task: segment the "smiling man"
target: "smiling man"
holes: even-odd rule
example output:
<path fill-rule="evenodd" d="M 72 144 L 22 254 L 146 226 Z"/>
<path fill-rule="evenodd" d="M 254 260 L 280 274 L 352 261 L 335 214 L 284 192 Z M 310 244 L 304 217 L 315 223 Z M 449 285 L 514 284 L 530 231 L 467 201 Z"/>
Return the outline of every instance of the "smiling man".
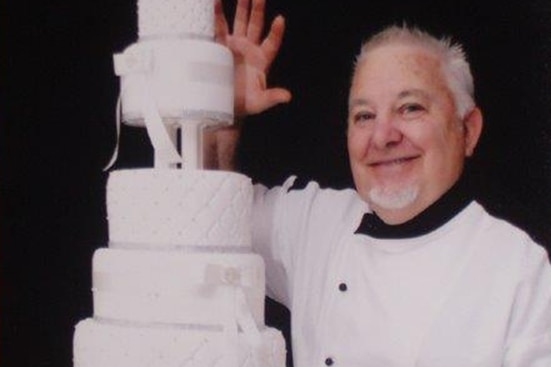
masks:
<path fill-rule="evenodd" d="M 272 188 L 256 185 L 255 191 L 253 244 L 266 261 L 268 295 L 290 308 L 292 323 L 293 358 L 296 366 L 431 367 L 551 367 L 551 268 L 546 251 L 521 230 L 491 215 L 473 199 L 463 172 L 466 159 L 473 154 L 482 130 L 482 114 L 475 102 L 473 78 L 462 47 L 413 28 L 391 26 L 370 38 L 363 46 L 356 63 L 349 96 L 348 149 L 356 190 L 321 189 L 314 181 L 301 188 L 293 177 L 280 186 Z M 264 15 L 262 1 L 239 0 L 231 35 L 219 4 L 217 8 L 217 39 L 232 49 L 236 57 L 236 114 L 246 115 L 259 112 L 290 99 L 288 90 L 266 88 L 266 73 L 279 48 L 284 30 L 284 18 L 276 17 L 265 40 L 260 38 Z M 234 147 L 240 131 L 221 132 L 221 148 Z"/>
<path fill-rule="evenodd" d="M 445 42 L 437 42 L 417 31 L 410 32 L 393 26 L 365 44 L 358 59 L 350 93 L 348 133 L 348 146 L 352 171 L 357 190 L 362 198 L 368 202 L 379 217 L 389 224 L 399 224 L 411 219 L 423 211 L 453 186 L 462 173 L 465 157 L 472 155 L 482 129 L 482 117 L 472 98 L 472 78 L 461 49 L 457 46 L 452 47 Z M 452 85 L 457 85 L 456 90 L 450 90 Z M 454 81 L 454 75 L 462 80 Z"/>

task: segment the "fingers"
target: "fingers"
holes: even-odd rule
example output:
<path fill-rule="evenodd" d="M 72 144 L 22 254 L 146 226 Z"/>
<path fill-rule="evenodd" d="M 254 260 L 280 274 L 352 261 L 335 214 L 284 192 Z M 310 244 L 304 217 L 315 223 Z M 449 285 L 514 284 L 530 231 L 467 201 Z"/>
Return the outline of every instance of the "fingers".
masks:
<path fill-rule="evenodd" d="M 261 48 L 266 56 L 269 65 L 274 60 L 278 53 L 281 45 L 285 29 L 285 20 L 282 15 L 278 15 L 273 21 L 269 32 L 267 36 L 261 44 Z"/>
<path fill-rule="evenodd" d="M 234 21 L 233 28 L 233 36 L 246 36 L 247 32 L 248 23 L 249 15 L 249 6 L 250 0 L 239 0 L 236 8 Z"/>
<path fill-rule="evenodd" d="M 282 88 L 272 88 L 264 91 L 260 97 L 259 95 L 259 100 L 257 104 L 250 112 L 255 113 L 259 113 L 267 110 L 279 104 L 283 103 L 287 103 L 291 100 L 292 96 L 290 92 L 286 89 Z"/>
<path fill-rule="evenodd" d="M 226 44 L 226 40 L 229 33 L 229 29 L 227 21 L 223 11 L 222 0 L 216 0 L 214 9 L 215 13 L 215 41 L 221 44 Z"/>
<path fill-rule="evenodd" d="M 255 44 L 259 43 L 263 32 L 265 16 L 265 0 L 252 0 L 252 7 L 250 6 L 251 0 L 238 0 L 236 8 L 233 30 L 233 35 L 246 37 Z"/>
<path fill-rule="evenodd" d="M 256 95 L 254 100 L 245 101 L 245 104 L 241 106 L 237 105 L 236 106 L 235 114 L 236 118 L 242 118 L 251 115 L 262 113 L 279 104 L 291 102 L 292 95 L 289 90 L 282 88 L 270 88 L 272 89 L 267 89 Z"/>
<path fill-rule="evenodd" d="M 264 26 L 265 10 L 265 0 L 253 0 L 253 3 L 250 16 L 247 32 L 247 37 L 254 43 L 258 44 L 260 40 Z"/>

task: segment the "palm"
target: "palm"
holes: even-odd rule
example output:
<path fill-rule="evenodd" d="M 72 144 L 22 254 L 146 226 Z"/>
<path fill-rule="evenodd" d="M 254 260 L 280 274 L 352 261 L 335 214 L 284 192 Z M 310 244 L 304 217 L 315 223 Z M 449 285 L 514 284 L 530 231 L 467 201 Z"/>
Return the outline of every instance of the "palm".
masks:
<path fill-rule="evenodd" d="M 290 101 L 290 94 L 287 90 L 280 88 L 267 88 L 266 76 L 269 69 L 279 50 L 285 27 L 283 18 L 280 16 L 274 19 L 268 34 L 262 41 L 261 36 L 264 24 L 264 0 L 253 0 L 253 4 L 249 14 L 249 0 L 239 0 L 233 26 L 233 33 L 229 34 L 229 28 L 219 0 L 216 5 L 216 38 L 218 42 L 227 46 L 234 53 L 235 67 L 235 115 L 240 116 L 259 113 L 277 104 Z"/>

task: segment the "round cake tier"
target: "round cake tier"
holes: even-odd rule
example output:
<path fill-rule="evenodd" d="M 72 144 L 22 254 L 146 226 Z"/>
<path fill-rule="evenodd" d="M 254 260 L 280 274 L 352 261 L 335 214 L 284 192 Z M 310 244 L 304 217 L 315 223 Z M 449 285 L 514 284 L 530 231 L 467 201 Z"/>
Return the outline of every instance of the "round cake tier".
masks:
<path fill-rule="evenodd" d="M 236 173 L 221 171 L 162 169 L 135 169 L 114 171 L 110 173 L 107 186 L 107 206 L 110 247 L 161 249 L 188 249 L 199 251 L 213 251 L 236 252 L 251 251 L 251 216 L 253 193 L 251 181 L 248 177 Z"/>
<path fill-rule="evenodd" d="M 93 260 L 93 283 L 94 317 L 99 319 L 135 322 L 146 324 L 174 324 L 190 327 L 200 327 L 207 326 L 221 328 L 225 325 L 236 325 L 238 319 L 249 320 L 261 327 L 264 323 L 264 302 L 265 298 L 264 265 L 262 258 L 255 254 L 216 254 L 188 253 L 180 251 L 151 251 L 100 249 L 95 252 Z"/>
<path fill-rule="evenodd" d="M 151 113 L 147 108 L 155 108 L 165 124 L 179 124 L 187 120 L 209 122 L 216 124 L 229 124 L 233 123 L 234 103 L 234 88 L 233 84 L 234 72 L 232 54 L 228 49 L 216 43 L 196 40 L 160 39 L 135 43 L 127 48 L 124 52 L 115 56 L 115 71 L 120 77 L 121 91 L 122 121 L 128 125 L 145 126 L 144 117 Z"/>
<path fill-rule="evenodd" d="M 77 324 L 74 337 L 74 367 L 215 367 L 230 366 L 253 367 L 285 367 L 285 353 L 286 355 L 284 339 L 280 332 L 272 328 L 267 328 L 262 331 L 258 342 L 251 342 L 242 332 L 232 336 L 222 332 L 194 330 L 171 327 L 128 325 L 100 322 L 88 318 Z"/>
<path fill-rule="evenodd" d="M 213 38 L 214 34 L 214 0 L 138 0 L 138 33 L 140 38 L 167 36 L 190 37 L 197 37 L 209 39 Z"/>

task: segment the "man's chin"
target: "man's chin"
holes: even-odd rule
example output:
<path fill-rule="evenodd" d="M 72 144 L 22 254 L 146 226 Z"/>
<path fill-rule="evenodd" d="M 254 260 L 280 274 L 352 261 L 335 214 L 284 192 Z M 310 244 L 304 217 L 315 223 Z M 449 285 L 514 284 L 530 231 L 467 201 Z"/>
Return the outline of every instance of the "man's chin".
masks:
<path fill-rule="evenodd" d="M 419 191 L 417 186 L 411 186 L 403 188 L 396 189 L 391 189 L 380 187 L 376 187 L 369 190 L 368 195 L 369 201 L 374 205 L 387 210 L 402 209 L 413 203 L 418 196 Z"/>

